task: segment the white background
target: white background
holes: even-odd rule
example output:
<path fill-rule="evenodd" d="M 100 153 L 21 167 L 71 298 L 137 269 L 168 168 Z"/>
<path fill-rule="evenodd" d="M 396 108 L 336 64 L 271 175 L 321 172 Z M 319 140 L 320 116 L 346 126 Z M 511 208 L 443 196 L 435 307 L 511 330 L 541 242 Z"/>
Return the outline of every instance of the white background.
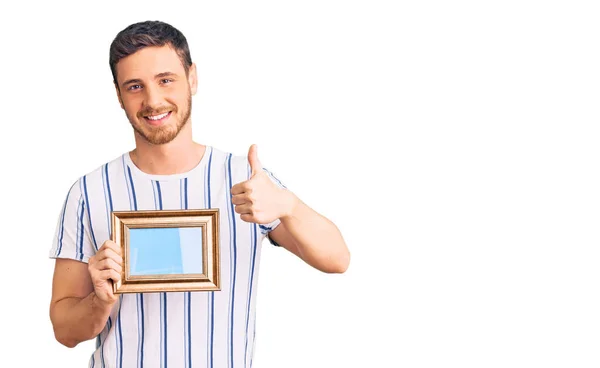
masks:
<path fill-rule="evenodd" d="M 118 31 L 133 22 L 150 19 L 170 22 L 187 36 L 199 73 L 199 91 L 193 101 L 194 139 L 242 155 L 256 142 L 260 160 L 305 201 L 338 224 L 353 255 L 349 271 L 342 275 L 321 274 L 287 252 L 264 243 L 259 282 L 256 367 L 600 367 L 600 267 L 599 263 L 600 177 L 599 167 L 600 13 L 593 1 L 241 1 L 143 1 L 113 3 L 22 2 L 2 5 L 1 187 L 2 221 L 1 366 L 86 367 L 93 342 L 68 349 L 55 342 L 48 314 L 53 262 L 47 257 L 65 192 L 77 178 L 134 146 L 132 130 L 116 99 L 108 63 L 108 46 Z"/>

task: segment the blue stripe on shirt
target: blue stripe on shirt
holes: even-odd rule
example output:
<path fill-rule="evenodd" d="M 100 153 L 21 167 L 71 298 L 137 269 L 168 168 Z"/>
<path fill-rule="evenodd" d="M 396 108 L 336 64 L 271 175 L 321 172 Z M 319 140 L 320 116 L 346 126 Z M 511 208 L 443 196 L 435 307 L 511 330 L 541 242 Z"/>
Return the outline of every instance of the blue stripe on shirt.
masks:
<path fill-rule="evenodd" d="M 161 210 L 163 209 L 162 198 L 161 191 L 160 182 L 156 181 L 156 185 L 158 193 L 159 207 L 160 211 Z"/>
<path fill-rule="evenodd" d="M 209 353 L 208 356 L 208 367 L 212 368 L 214 363 L 213 358 L 214 360 L 214 291 L 209 291 L 209 302 L 210 306 L 208 316 L 210 329 L 209 327 L 210 337 L 208 340 L 208 349 Z M 208 196 L 207 195 L 208 204 L 207 208 L 210 209 L 212 201 L 211 200 L 211 190 L 210 179 L 211 179 L 212 159 L 213 151 L 211 147 L 209 158 L 206 187 L 207 188 Z"/>
<path fill-rule="evenodd" d="M 83 253 L 84 233 L 85 229 L 83 221 L 84 210 L 85 204 L 82 197 L 80 197 L 79 208 L 78 213 L 79 211 L 78 222 L 78 237 L 79 247 L 78 245 L 79 251 L 78 249 L 79 255 L 79 260 L 82 261 L 83 259 Z"/>
<path fill-rule="evenodd" d="M 90 231 L 93 243 L 96 249 L 97 250 L 98 250 L 98 246 L 95 237 L 93 229 L 91 216 L 90 205 L 89 196 L 88 198 L 87 183 L 86 176 L 84 176 L 83 179 L 83 185 L 85 200 L 87 211 L 88 220 L 90 227 Z"/>
<path fill-rule="evenodd" d="M 122 329 L 121 314 L 123 299 L 123 295 L 120 295 L 119 306 L 119 312 L 118 310 L 116 325 L 118 333 L 118 337 L 117 342 L 118 340 L 117 349 L 117 364 L 119 368 L 123 368 L 123 342 Z"/>
<path fill-rule="evenodd" d="M 256 236 L 257 233 L 256 224 L 250 224 L 251 228 L 252 246 L 252 255 L 251 262 L 249 279 L 248 296 L 246 316 L 246 328 L 244 356 L 244 366 L 247 367 L 246 359 L 247 355 L 248 339 L 248 333 L 249 325 L 250 313 L 252 298 L 253 279 L 257 249 L 257 241 Z"/>
<path fill-rule="evenodd" d="M 117 314 L 116 325 L 116 332 L 115 330 L 117 346 L 116 347 L 116 365 L 120 368 L 122 368 L 123 364 L 123 342 L 122 329 L 121 312 L 123 299 L 123 295 L 120 295 L 119 299 L 119 310 Z M 110 217 L 110 215 L 113 211 L 112 193 L 110 187 L 110 180 L 108 172 L 108 164 L 105 164 L 103 172 L 103 183 L 106 203 L 107 217 Z M 109 237 L 113 236 L 112 235 L 112 221 L 108 222 Z"/>
<path fill-rule="evenodd" d="M 137 309 L 138 315 L 138 341 L 137 368 L 144 368 L 144 349 L 145 341 L 144 334 L 145 336 L 144 325 L 144 294 L 139 292 L 136 296 Z M 137 200 L 133 180 L 129 166 L 125 165 L 124 155 L 122 160 L 123 164 L 123 171 L 129 199 L 130 206 L 130 210 L 137 210 Z"/>
<path fill-rule="evenodd" d="M 186 316 L 187 335 L 185 339 L 186 350 L 187 358 L 186 360 L 187 364 L 187 368 L 191 368 L 192 365 L 191 360 L 191 306 L 191 292 L 186 292 L 185 297 L 187 303 L 184 303 L 184 312 Z M 183 179 L 183 208 L 187 210 L 188 208 L 188 178 Z"/>
<path fill-rule="evenodd" d="M 161 296 L 161 313 L 160 311 L 161 319 L 161 327 L 163 327 L 161 333 L 161 356 L 162 354 L 161 365 L 162 367 L 167 368 L 167 327 L 167 296 L 166 292 L 162 292 L 160 298 Z M 155 192 L 155 206 L 157 210 L 163 210 L 161 189 L 160 186 L 160 182 L 156 181 L 153 181 Z"/>
<path fill-rule="evenodd" d="M 164 322 L 164 368 L 167 368 L 167 360 L 168 362 L 167 356 L 168 358 L 167 349 L 167 299 L 167 294 L 166 292 L 161 294 L 164 300 L 163 317 L 162 315 Z"/>
<path fill-rule="evenodd" d="M 134 209 L 137 210 L 137 202 L 136 198 L 135 189 L 133 183 L 131 172 L 131 171 L 128 165 L 127 167 L 130 183 L 133 196 L 134 204 Z"/>
<path fill-rule="evenodd" d="M 226 199 L 225 203 L 229 203 L 229 213 L 231 216 L 231 221 L 232 225 L 230 228 L 230 234 L 232 251 L 231 251 L 233 259 L 229 258 L 232 262 L 232 275 L 230 307 L 229 335 L 230 363 L 231 367 L 233 364 L 233 342 L 234 320 L 235 298 L 236 277 L 237 261 L 236 227 L 236 218 L 230 192 L 233 182 L 231 171 L 231 162 L 232 154 L 229 154 L 228 159 L 228 171 L 226 177 L 227 177 L 228 185 L 226 191 Z"/>
<path fill-rule="evenodd" d="M 64 202 L 61 219 L 61 225 L 58 236 L 58 248 L 56 253 L 56 257 L 58 257 L 61 253 L 64 234 L 64 223 L 66 211 L 66 209 L 70 194 L 71 194 L 72 188 L 71 188 L 67 194 L 67 196 Z"/>

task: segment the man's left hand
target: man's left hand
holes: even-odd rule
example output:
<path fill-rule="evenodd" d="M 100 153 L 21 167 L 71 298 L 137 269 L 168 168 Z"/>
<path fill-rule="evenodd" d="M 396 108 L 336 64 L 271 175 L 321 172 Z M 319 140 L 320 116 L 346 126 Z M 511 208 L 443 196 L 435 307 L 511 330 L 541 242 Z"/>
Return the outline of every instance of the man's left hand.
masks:
<path fill-rule="evenodd" d="M 242 221 L 261 224 L 266 224 L 290 214 L 293 206 L 293 198 L 287 190 L 276 185 L 269 177 L 267 173 L 262 167 L 257 155 L 257 146 L 252 144 L 247 155 L 251 170 L 251 175 L 249 179 L 243 182 L 236 184 L 231 188 L 232 202 L 235 206 L 235 212 L 240 213 Z"/>

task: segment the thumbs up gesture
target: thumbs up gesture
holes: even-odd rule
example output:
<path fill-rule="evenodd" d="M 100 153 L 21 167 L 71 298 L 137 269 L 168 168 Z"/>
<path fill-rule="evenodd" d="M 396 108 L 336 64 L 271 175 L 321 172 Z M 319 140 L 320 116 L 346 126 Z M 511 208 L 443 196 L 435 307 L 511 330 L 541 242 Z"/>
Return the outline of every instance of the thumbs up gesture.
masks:
<path fill-rule="evenodd" d="M 258 157 L 257 150 L 257 146 L 254 144 L 250 146 L 248 154 L 248 159 L 251 170 L 251 177 L 252 177 L 258 174 L 266 174 L 262 169 L 262 165 L 259 160 Z"/>
<path fill-rule="evenodd" d="M 239 213 L 243 221 L 261 224 L 266 224 L 290 214 L 292 207 L 292 199 L 288 191 L 276 185 L 269 177 L 267 173 L 263 168 L 258 158 L 256 145 L 254 144 L 249 148 L 248 159 L 251 170 L 251 174 L 249 179 L 243 182 L 236 184 L 231 188 L 232 202 L 235 207 L 235 212 Z"/>

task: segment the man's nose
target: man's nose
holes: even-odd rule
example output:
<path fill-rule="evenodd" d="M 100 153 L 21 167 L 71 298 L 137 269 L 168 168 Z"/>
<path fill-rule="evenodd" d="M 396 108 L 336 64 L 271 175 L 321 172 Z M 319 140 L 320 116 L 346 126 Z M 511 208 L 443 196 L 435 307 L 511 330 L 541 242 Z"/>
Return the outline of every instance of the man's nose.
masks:
<path fill-rule="evenodd" d="M 158 109 L 162 104 L 162 97 L 158 87 L 154 86 L 147 86 L 145 89 L 145 93 L 144 106 L 151 109 Z"/>

